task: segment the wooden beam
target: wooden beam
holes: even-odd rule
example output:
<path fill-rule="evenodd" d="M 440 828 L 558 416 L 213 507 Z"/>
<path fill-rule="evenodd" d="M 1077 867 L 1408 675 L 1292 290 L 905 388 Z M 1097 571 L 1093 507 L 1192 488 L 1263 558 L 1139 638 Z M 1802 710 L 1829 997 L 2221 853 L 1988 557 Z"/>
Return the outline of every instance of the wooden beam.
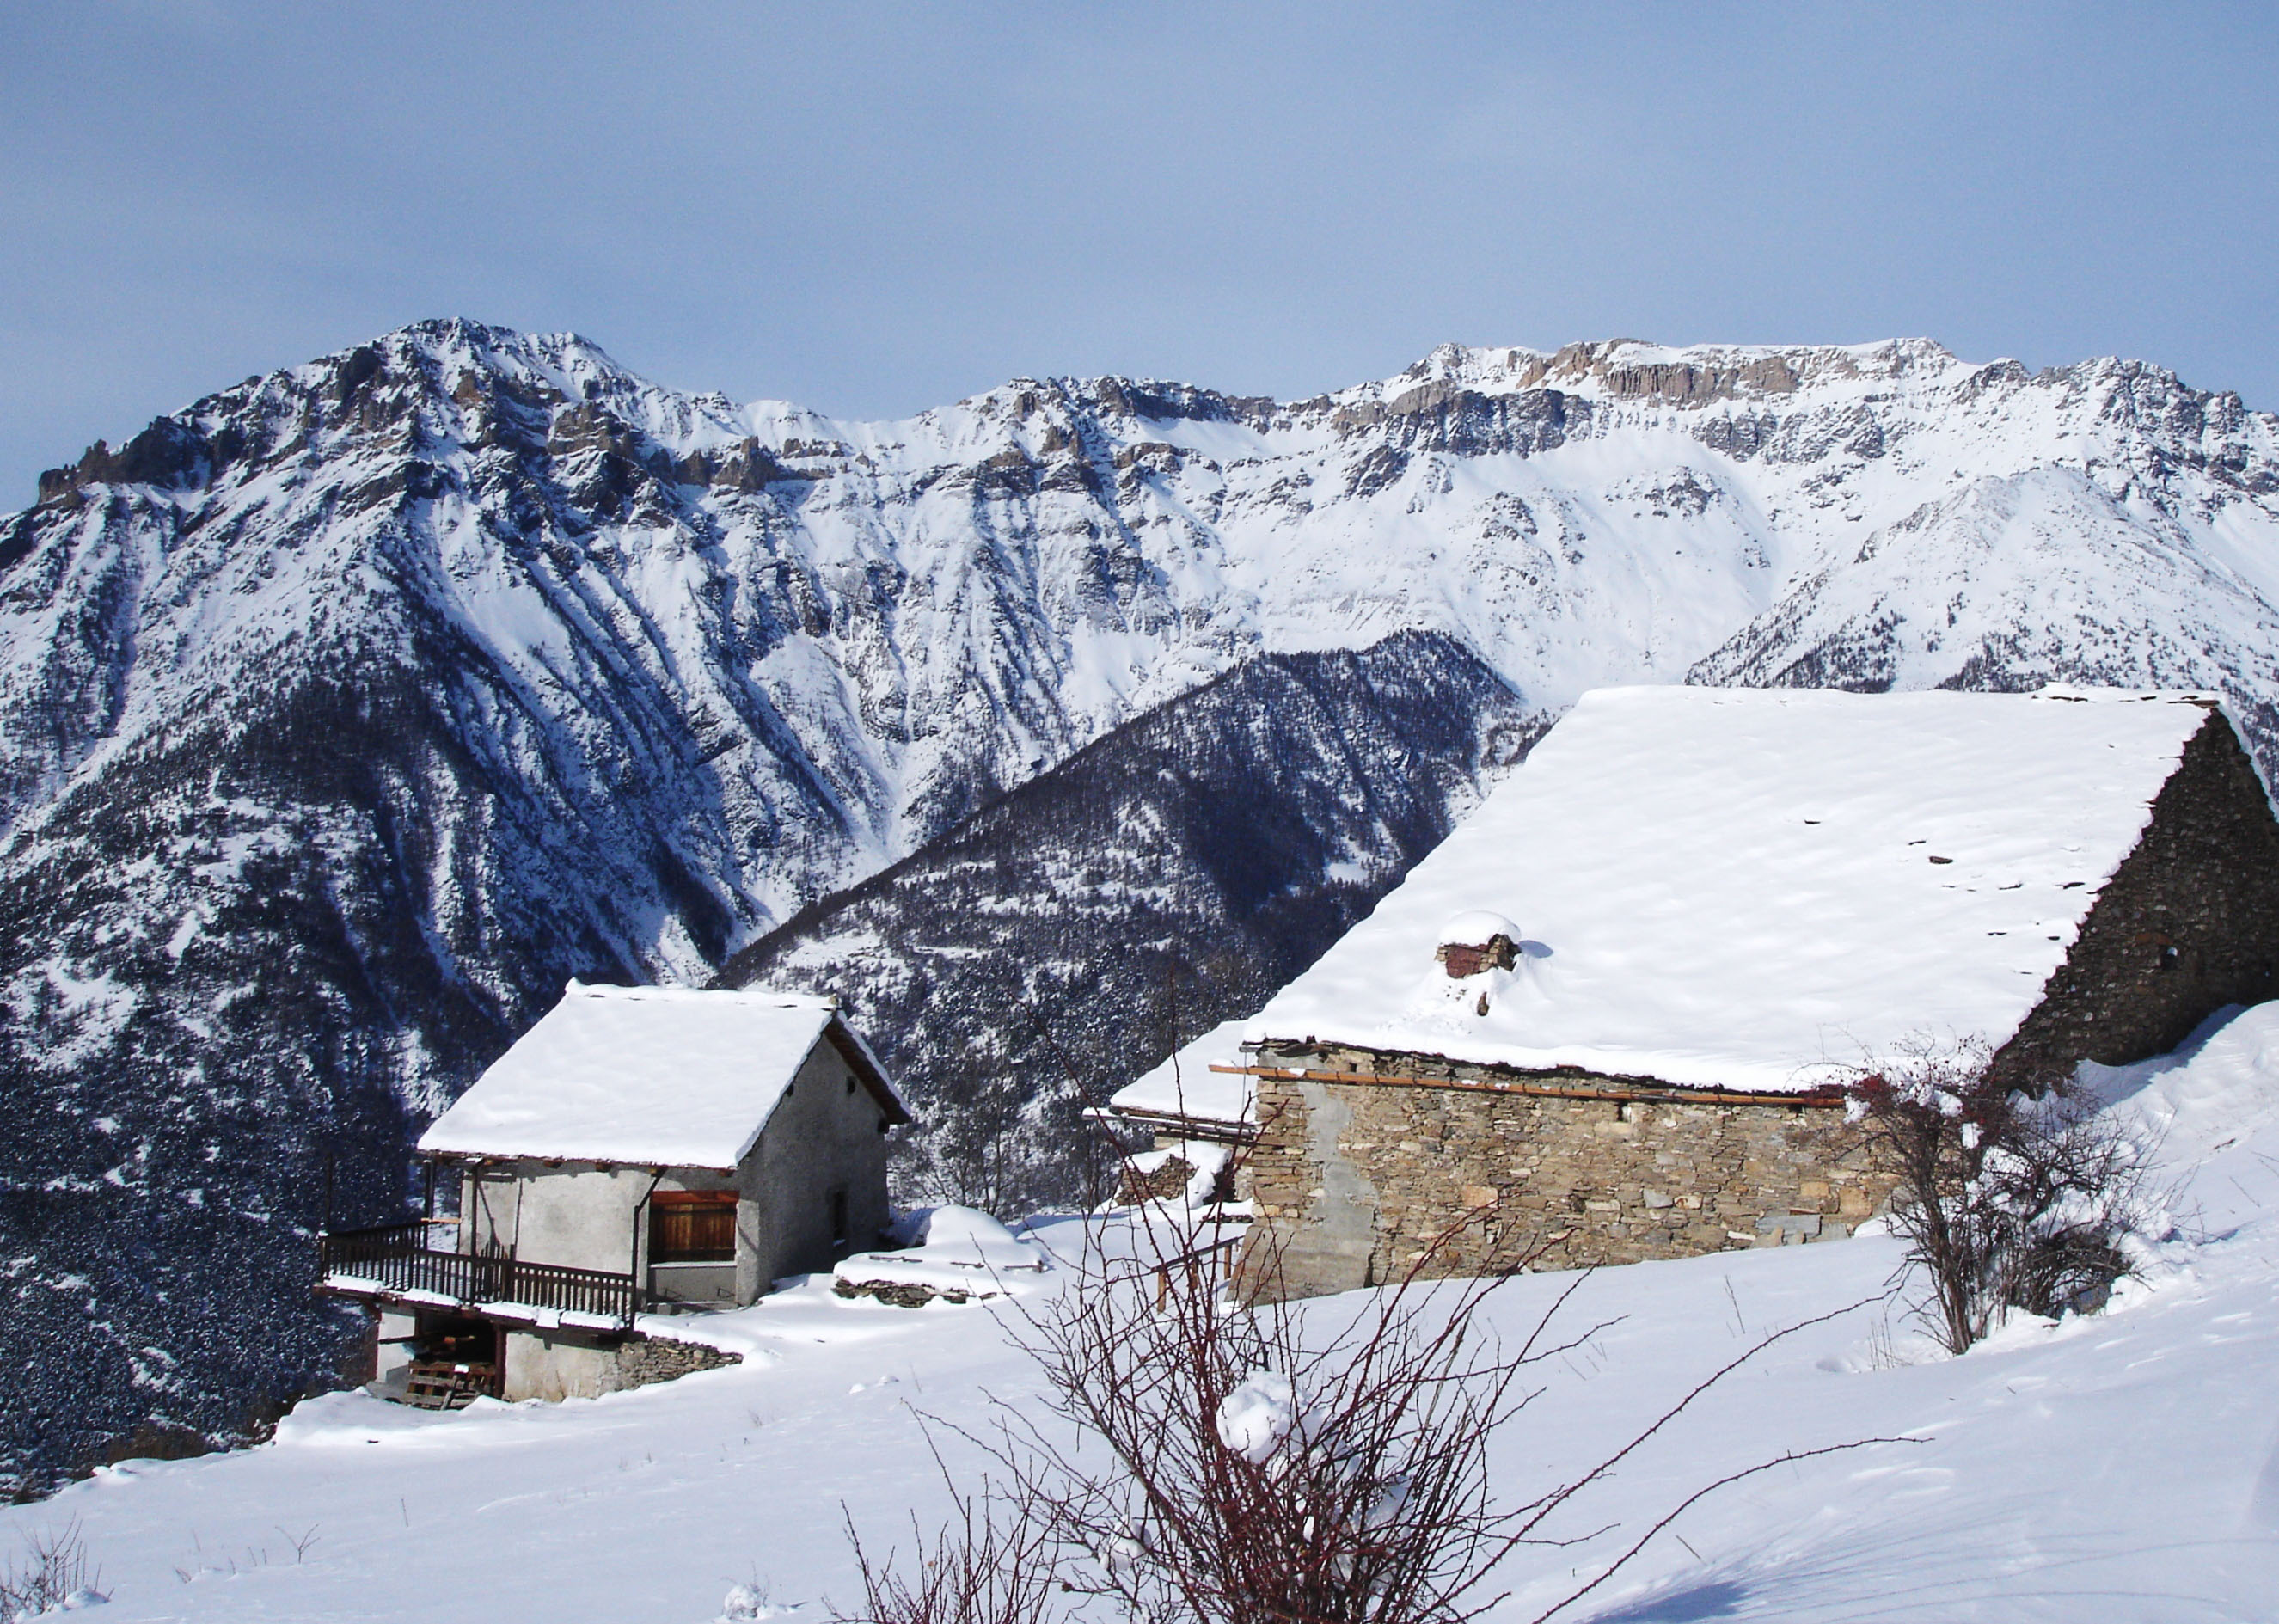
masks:
<path fill-rule="evenodd" d="M 1752 1092 L 1671 1088 L 1650 1089 L 1619 1089 L 1493 1078 L 1471 1078 L 1213 1064 L 1210 1070 L 1281 1081 L 1307 1081 L 1431 1088 L 1617 1102 L 1774 1106 L 1822 1108 L 1841 1107 L 1845 1101 L 1840 1092 L 1824 1090 L 1794 1093 Z"/>
<path fill-rule="evenodd" d="M 1116 1109 L 1105 1113 L 1131 1126 L 1173 1131 L 1184 1138 L 1233 1145 L 1246 1145 L 1256 1138 L 1256 1123 L 1231 1123 L 1219 1119 L 1201 1119 L 1136 1109 Z"/>

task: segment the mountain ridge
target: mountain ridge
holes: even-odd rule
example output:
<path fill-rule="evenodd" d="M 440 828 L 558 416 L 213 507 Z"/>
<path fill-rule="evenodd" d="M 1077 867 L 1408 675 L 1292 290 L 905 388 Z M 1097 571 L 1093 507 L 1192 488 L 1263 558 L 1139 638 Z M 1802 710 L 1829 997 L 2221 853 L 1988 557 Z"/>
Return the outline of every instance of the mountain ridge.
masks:
<path fill-rule="evenodd" d="M 2221 692 L 2270 784 L 2279 748 L 2279 420 L 2139 362 L 1973 365 L 1922 340 L 1848 347 L 1444 347 L 1396 376 L 1287 403 L 1162 381 L 1020 379 L 905 419 L 871 424 L 655 387 L 585 341 L 445 320 L 415 326 L 222 390 L 43 479 L 35 506 L 0 518 L 0 1459 L 58 1464 L 154 1416 L 211 1430 L 232 1405 L 320 1374 L 334 1328 L 301 1298 L 329 1159 L 342 1220 L 399 1209 L 410 1136 L 540 1014 L 568 977 L 701 982 L 804 907 L 912 854 L 1086 747 L 1258 655 L 1356 649 L 1415 632 L 1468 652 L 1531 716 L 1615 680 L 2012 686 L 2074 679 Z M 203 1298 L 198 1258 L 228 1259 L 221 1294 Z"/>
<path fill-rule="evenodd" d="M 1096 1205 L 1114 1191 L 1092 1108 L 1194 1031 L 1248 1012 L 1348 930 L 1509 770 L 1546 726 L 1470 651 L 1441 634 L 1408 632 L 1349 654 L 1260 654 L 1089 744 L 890 867 L 808 907 L 726 961 L 714 984 L 772 986 L 838 995 L 897 1077 L 935 1107 L 897 1146 L 896 1199 L 1009 1210 Z"/>

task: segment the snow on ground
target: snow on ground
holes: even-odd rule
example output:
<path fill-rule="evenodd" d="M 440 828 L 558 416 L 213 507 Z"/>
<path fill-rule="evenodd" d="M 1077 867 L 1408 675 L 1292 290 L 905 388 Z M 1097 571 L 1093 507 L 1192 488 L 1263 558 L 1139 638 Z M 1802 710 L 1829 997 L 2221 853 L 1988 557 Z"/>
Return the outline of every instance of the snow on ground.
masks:
<path fill-rule="evenodd" d="M 902 1222 L 904 1245 L 891 1251 L 856 1254 L 839 1262 L 833 1271 L 833 1290 L 911 1289 L 961 1300 L 971 1297 L 1021 1296 L 1040 1289 L 1052 1266 L 1045 1247 L 1032 1238 L 1018 1237 L 991 1215 L 964 1207 L 935 1207 Z"/>
<path fill-rule="evenodd" d="M 2096 1074 L 2131 1120 L 2160 1132 L 2178 1229 L 2099 1316 L 2013 1326 L 1960 1360 L 1938 1356 L 1883 1305 L 1859 1307 L 1783 1342 L 1714 1391 L 1575 1512 L 1569 1533 L 1616 1521 L 1634 1530 L 1708 1479 L 1789 1450 L 1869 1437 L 1905 1439 L 1786 1466 L 1726 1490 L 1684 1514 L 1632 1567 L 1566 1617 L 1592 1620 L 2242 1620 L 2279 1614 L 2279 1004 L 2223 1023 L 2171 1061 Z M 970 1424 L 986 1414 L 985 1393 L 1029 1405 L 1038 1383 L 987 1303 L 907 1310 L 835 1298 L 821 1277 L 712 1325 L 752 1351 L 745 1365 L 599 1400 L 422 1414 L 350 1393 L 303 1404 L 267 1447 L 194 1461 L 124 1464 L 40 1505 L 0 1510 L 0 1551 L 76 1519 L 112 1600 L 96 1617 L 129 1620 L 633 1620 L 707 1624 L 738 1584 L 810 1620 L 858 1600 L 840 1509 L 882 1542 L 943 1509 L 918 1413 Z M 1862 1238 L 1606 1270 L 1582 1283 L 1563 1322 L 1615 1321 L 1544 1370 L 1543 1394 L 1495 1447 L 1501 1491 L 1515 1498 L 1592 1459 L 1763 1332 L 1878 1295 L 1899 1260 L 1896 1242 Z M 1515 1558 L 1500 1620 L 1531 1618 L 1612 1539 Z M 1572 1277 L 1516 1279 L 1497 1300 L 1500 1324 L 1524 1327 Z M 1070 1220 L 1039 1225 L 1036 1238 L 1066 1252 L 1078 1229 Z"/>

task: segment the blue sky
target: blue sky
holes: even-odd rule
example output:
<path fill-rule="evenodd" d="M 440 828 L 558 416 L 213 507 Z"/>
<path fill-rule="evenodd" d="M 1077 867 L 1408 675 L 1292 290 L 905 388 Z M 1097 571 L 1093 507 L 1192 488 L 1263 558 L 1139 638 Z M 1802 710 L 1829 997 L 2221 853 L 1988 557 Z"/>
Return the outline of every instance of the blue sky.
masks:
<path fill-rule="evenodd" d="M 2279 407 L 2279 6 L 1387 5 L 247 4 L 221 0 L 29 1 L 0 13 L 0 510 L 30 501 L 35 473 L 214 388 L 433 314 L 583 333 L 657 381 L 871 417 L 911 412 L 1022 373 L 1135 372 L 1288 398 L 1393 372 L 1443 340 L 1540 345 L 1616 334 L 1672 341 L 1846 341 L 1927 333 L 1974 360 L 2011 354 L 2036 365 L 2122 352 Z"/>

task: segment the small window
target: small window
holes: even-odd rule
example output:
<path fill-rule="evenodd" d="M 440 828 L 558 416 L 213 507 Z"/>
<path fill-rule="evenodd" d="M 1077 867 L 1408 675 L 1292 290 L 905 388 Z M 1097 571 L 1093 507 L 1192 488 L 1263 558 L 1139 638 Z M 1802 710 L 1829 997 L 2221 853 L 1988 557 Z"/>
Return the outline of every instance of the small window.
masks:
<path fill-rule="evenodd" d="M 856 1077 L 850 1074 L 846 1079 L 845 1092 L 851 1097 L 856 1092 L 857 1083 Z"/>
<path fill-rule="evenodd" d="M 848 1229 L 848 1200 L 847 1191 L 840 1190 L 832 1191 L 828 1199 L 830 1225 L 832 1232 L 832 1245 L 839 1250 L 849 1245 Z"/>
<path fill-rule="evenodd" d="M 735 1260 L 737 1196 L 735 1191 L 700 1192 L 659 1191 L 652 1198 L 649 1257 L 654 1263 L 697 1262 L 732 1262 Z"/>

